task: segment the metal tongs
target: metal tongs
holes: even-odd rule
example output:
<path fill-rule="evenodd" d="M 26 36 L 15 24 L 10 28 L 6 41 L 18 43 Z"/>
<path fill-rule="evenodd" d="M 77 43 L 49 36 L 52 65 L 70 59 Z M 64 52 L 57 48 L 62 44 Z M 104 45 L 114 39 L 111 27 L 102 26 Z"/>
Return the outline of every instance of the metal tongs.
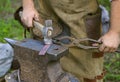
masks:
<path fill-rule="evenodd" d="M 95 49 L 100 47 L 98 46 L 91 46 L 82 44 L 82 42 L 90 42 L 100 44 L 102 43 L 98 41 L 93 39 L 88 38 L 84 38 L 78 39 L 72 37 L 66 36 L 62 36 L 64 37 L 56 38 L 53 40 L 54 43 L 62 45 L 68 47 L 72 47 L 76 46 L 83 49 Z M 70 43 L 66 44 L 61 41 L 64 40 L 65 39 L 69 40 L 69 42 Z"/>
<path fill-rule="evenodd" d="M 99 47 L 99 46 L 103 43 L 96 40 L 89 38 L 82 38 L 78 39 L 68 36 L 64 36 L 62 37 L 61 37 L 53 39 L 53 43 L 57 44 L 68 47 L 73 47 L 77 46 L 78 48 L 87 49 L 98 49 Z M 88 45 L 82 44 L 84 42 L 92 42 L 94 45 L 94 43 L 99 45 L 98 46 L 94 46 L 90 45 L 92 46 Z M 67 44 L 62 42 L 62 40 L 69 40 L 69 44 L 68 42 Z M 116 52 L 120 53 L 120 50 L 118 49 L 114 52 Z"/>

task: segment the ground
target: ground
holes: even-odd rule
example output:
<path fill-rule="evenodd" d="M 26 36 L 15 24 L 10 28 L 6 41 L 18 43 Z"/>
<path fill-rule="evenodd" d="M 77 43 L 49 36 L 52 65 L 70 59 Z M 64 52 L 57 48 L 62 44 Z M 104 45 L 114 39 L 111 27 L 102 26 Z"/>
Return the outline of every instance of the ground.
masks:
<path fill-rule="evenodd" d="M 18 7 L 19 9 L 19 7 L 21 4 L 21 0 L 1 0 L 0 3 L 0 42 L 5 42 L 4 39 L 4 37 L 7 37 L 17 39 L 23 39 L 23 29 L 21 25 L 16 21 L 14 19 L 13 14 Z M 105 78 L 105 82 L 120 82 L 120 54 L 118 53 L 107 53 L 105 56 L 105 65 L 104 65 L 107 71 L 107 73 Z M 104 0 L 99 0 L 101 3 L 105 5 Z M 107 7 L 108 10 L 109 8 L 109 6 L 105 6 Z M 107 4 L 107 0 L 105 1 Z"/>

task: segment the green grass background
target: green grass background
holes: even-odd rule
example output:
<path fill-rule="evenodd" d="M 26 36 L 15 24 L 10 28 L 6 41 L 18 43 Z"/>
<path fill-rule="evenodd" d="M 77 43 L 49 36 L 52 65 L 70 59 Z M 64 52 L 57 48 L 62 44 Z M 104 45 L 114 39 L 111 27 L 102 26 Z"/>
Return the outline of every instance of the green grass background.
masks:
<path fill-rule="evenodd" d="M 5 37 L 17 39 L 22 39 L 23 37 L 23 31 L 22 27 L 18 22 L 14 20 L 13 14 L 15 11 L 19 6 L 15 6 L 18 5 L 20 5 L 20 3 L 18 3 L 18 0 L 0 0 L 0 42 L 5 42 L 4 39 Z"/>
<path fill-rule="evenodd" d="M 20 40 L 23 39 L 23 29 L 21 25 L 16 21 L 14 20 L 13 15 L 13 14 L 17 8 L 21 5 L 21 0 L 0 0 L 0 42 L 5 42 L 4 39 L 6 37 Z M 120 82 L 120 54 L 116 53 L 114 53 L 110 54 L 112 53 L 105 55 L 105 67 L 108 73 L 107 74 L 105 78 L 105 82 Z M 110 11 L 110 5 L 109 0 L 99 0 L 99 3 L 103 5 L 107 8 L 108 11 Z"/>

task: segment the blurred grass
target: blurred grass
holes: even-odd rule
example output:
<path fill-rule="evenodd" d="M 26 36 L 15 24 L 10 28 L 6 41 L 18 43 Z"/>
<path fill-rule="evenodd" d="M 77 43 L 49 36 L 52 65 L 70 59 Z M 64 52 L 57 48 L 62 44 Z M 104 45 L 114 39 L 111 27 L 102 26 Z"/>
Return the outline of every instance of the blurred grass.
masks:
<path fill-rule="evenodd" d="M 13 14 L 18 7 L 19 7 L 21 0 L 0 0 L 0 42 L 5 42 L 4 39 L 6 37 L 17 39 L 20 40 L 18 39 L 23 39 L 23 31 L 22 27 L 18 22 L 14 20 L 13 15 Z M 105 67 L 108 73 L 107 74 L 105 77 L 105 82 L 120 82 L 120 54 L 116 53 L 111 53 L 113 54 L 109 54 L 105 56 Z M 99 3 L 105 6 L 107 9 L 108 10 L 110 11 L 110 5 L 109 0 L 99 0 Z"/>
<path fill-rule="evenodd" d="M 23 37 L 23 31 L 22 27 L 18 22 L 14 20 L 13 14 L 17 8 L 17 7 L 14 6 L 18 4 L 17 1 L 18 0 L 1 0 L 0 3 L 0 42 L 5 42 L 4 39 L 5 37 L 17 39 L 22 39 Z"/>
<path fill-rule="evenodd" d="M 11 8 L 11 1 L 9 0 L 1 0 L 0 3 L 0 12 L 4 12 L 2 11 L 7 12 L 13 12 L 15 10 Z"/>
<path fill-rule="evenodd" d="M 22 28 L 19 24 L 19 23 L 12 19 L 4 20 L 0 19 L 0 42 L 5 42 L 4 39 L 6 37 L 17 39 L 22 39 L 23 37 L 22 38 L 23 32 Z"/>
<path fill-rule="evenodd" d="M 105 82 L 109 82 L 110 81 L 111 82 L 120 82 L 120 54 L 118 53 L 107 53 L 105 56 L 105 67 L 107 71 L 107 73 L 105 77 L 105 81 L 106 80 Z M 108 81 L 108 80 L 109 80 L 109 81 Z"/>
<path fill-rule="evenodd" d="M 106 7 L 107 10 L 110 11 L 110 4 L 109 0 L 98 0 L 100 4 L 101 4 L 105 7 Z"/>

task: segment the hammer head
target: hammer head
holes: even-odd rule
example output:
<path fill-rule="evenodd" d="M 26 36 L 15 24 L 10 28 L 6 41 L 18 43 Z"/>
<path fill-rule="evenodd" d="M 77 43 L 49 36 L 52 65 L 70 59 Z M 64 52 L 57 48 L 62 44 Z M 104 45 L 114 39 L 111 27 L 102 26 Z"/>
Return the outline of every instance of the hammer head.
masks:
<path fill-rule="evenodd" d="M 52 44 L 52 34 L 53 30 L 52 25 L 52 20 L 46 20 L 45 23 L 45 27 L 44 27 L 42 32 L 44 39 L 45 44 Z"/>

